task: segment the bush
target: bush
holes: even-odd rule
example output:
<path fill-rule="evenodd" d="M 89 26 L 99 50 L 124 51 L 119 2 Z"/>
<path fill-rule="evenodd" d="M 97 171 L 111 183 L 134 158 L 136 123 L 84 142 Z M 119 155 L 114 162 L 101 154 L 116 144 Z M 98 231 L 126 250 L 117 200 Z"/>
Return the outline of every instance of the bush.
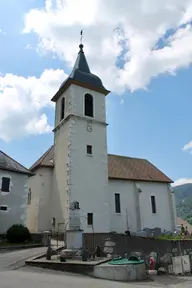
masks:
<path fill-rule="evenodd" d="M 23 243 L 30 240 L 31 236 L 29 231 L 27 227 L 26 227 L 21 224 L 14 224 L 8 229 L 6 235 L 6 239 L 11 243 Z"/>

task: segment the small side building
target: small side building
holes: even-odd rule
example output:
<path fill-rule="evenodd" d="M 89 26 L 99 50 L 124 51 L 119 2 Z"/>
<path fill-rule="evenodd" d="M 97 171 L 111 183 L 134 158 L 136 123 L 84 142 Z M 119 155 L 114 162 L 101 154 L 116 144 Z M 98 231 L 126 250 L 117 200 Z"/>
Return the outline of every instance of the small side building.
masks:
<path fill-rule="evenodd" d="M 6 233 L 7 229 L 14 224 L 21 224 L 26 225 L 27 202 L 30 195 L 28 189 L 27 183 L 28 177 L 33 174 L 26 168 L 0 150 L 0 234 Z"/>

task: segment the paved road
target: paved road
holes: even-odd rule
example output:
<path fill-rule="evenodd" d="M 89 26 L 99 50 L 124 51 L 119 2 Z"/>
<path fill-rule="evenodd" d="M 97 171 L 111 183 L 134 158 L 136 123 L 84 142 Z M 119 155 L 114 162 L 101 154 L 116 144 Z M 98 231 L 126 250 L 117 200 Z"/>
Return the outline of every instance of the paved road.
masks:
<path fill-rule="evenodd" d="M 18 267 L 18 268 L 24 265 L 25 264 L 25 260 L 32 257 L 45 252 L 46 250 L 46 248 L 45 247 L 41 247 L 39 248 L 27 249 L 14 251 L 10 252 L 0 252 L 0 271 L 7 269 L 14 269 Z"/>
<path fill-rule="evenodd" d="M 124 283 L 107 281 L 105 280 L 95 279 L 83 276 L 74 275 L 74 274 L 58 272 L 54 271 L 44 270 L 37 268 L 25 267 L 18 270 L 0 272 L 0 288 L 12 288 L 10 287 L 18 288 L 54 288 L 91 288 L 141 288 L 159 287 L 178 288 L 192 288 L 192 278 L 178 278 L 174 277 L 169 279 L 167 277 L 163 277 L 159 276 L 155 282 L 133 283 Z"/>
<path fill-rule="evenodd" d="M 157 287 L 180 288 L 192 288 L 192 277 L 168 277 L 156 276 L 154 282 L 126 283 L 113 282 L 76 275 L 74 274 L 48 270 L 35 267 L 24 266 L 25 260 L 45 251 L 45 248 L 34 248 L 32 249 L 22 250 L 13 252 L 5 253 L 0 253 L 0 287 L 3 288 L 35 288 L 74 288 L 78 287 L 79 288 L 120 288 L 138 288 L 145 287 L 143 288 Z"/>

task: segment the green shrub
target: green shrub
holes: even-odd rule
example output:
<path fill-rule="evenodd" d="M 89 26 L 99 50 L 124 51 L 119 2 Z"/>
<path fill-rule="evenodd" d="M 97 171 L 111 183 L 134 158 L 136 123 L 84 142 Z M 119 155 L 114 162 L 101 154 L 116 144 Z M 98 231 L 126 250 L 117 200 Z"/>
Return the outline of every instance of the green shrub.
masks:
<path fill-rule="evenodd" d="M 11 243 L 23 243 L 30 240 L 31 236 L 29 231 L 27 227 L 26 227 L 21 224 L 14 224 L 8 229 L 6 235 L 6 239 Z"/>

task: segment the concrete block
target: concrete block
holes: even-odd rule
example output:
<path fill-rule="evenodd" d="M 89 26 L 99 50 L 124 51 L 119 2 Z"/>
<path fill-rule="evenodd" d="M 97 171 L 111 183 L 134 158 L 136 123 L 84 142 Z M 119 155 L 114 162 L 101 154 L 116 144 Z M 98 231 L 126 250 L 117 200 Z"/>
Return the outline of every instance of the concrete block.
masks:
<path fill-rule="evenodd" d="M 145 264 L 143 263 L 135 265 L 130 264 L 128 265 L 112 265 L 105 263 L 107 264 L 102 264 L 94 267 L 93 274 L 94 277 L 104 279 L 116 281 L 130 281 L 143 280 L 147 278 L 146 270 L 145 268 Z"/>

